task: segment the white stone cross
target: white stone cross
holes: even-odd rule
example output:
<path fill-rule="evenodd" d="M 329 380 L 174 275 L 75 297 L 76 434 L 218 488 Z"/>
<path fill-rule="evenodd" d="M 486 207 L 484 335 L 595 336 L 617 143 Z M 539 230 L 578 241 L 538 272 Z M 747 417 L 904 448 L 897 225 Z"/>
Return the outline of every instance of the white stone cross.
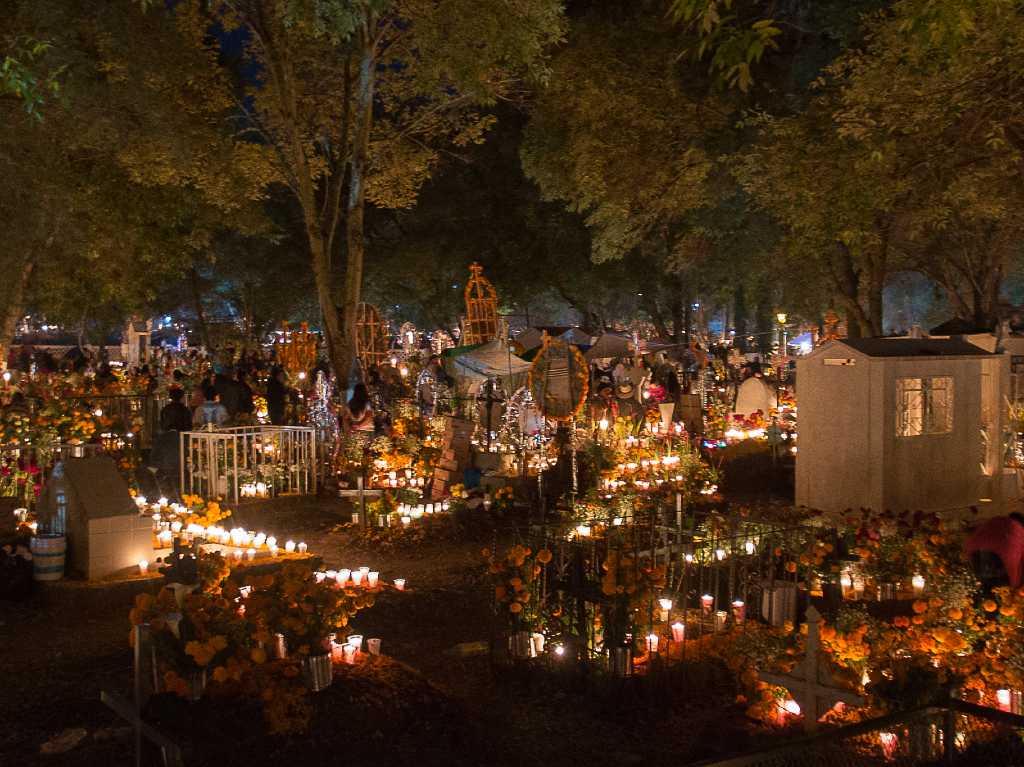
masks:
<path fill-rule="evenodd" d="M 762 681 L 775 685 L 786 687 L 799 706 L 802 714 L 805 729 L 812 730 L 816 727 L 820 718 L 838 702 L 860 707 L 865 703 L 862 697 L 845 689 L 838 687 L 827 670 L 822 668 L 819 658 L 820 644 L 819 630 L 820 614 L 812 605 L 807 611 L 807 626 L 806 653 L 804 659 L 788 674 L 759 673 Z"/>

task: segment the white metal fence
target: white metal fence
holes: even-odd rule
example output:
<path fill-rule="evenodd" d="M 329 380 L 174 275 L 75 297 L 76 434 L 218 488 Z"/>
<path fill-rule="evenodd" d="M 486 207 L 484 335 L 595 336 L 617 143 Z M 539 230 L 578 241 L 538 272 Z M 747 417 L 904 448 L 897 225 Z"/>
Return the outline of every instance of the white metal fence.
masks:
<path fill-rule="evenodd" d="M 315 494 L 317 490 L 317 461 L 315 429 L 311 427 L 258 425 L 186 432 L 180 433 L 181 492 L 209 498 L 221 497 L 237 503 L 242 499 L 271 497 L 283 494 Z"/>

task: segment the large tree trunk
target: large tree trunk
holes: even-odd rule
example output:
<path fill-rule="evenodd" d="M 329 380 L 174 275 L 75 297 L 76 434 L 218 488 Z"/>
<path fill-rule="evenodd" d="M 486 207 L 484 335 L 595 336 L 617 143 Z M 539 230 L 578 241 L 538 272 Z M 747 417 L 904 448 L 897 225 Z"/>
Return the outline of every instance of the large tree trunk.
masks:
<path fill-rule="evenodd" d="M 24 315 L 25 300 L 27 289 L 34 267 L 34 258 L 28 257 L 16 277 L 8 304 L 0 320 L 0 369 L 5 368 L 9 349 L 13 341 L 18 321 Z"/>
<path fill-rule="evenodd" d="M 365 250 L 364 218 L 365 204 L 365 188 L 370 135 L 372 124 L 374 92 L 374 71 L 376 64 L 375 45 L 372 35 L 373 18 L 368 18 L 363 34 L 362 51 L 357 89 L 352 153 L 349 169 L 349 191 L 346 207 L 346 246 L 345 279 L 341 310 L 342 319 L 339 337 L 336 342 L 338 358 L 335 362 L 335 371 L 340 380 L 348 379 L 353 371 L 356 355 L 357 314 L 361 296 Z"/>

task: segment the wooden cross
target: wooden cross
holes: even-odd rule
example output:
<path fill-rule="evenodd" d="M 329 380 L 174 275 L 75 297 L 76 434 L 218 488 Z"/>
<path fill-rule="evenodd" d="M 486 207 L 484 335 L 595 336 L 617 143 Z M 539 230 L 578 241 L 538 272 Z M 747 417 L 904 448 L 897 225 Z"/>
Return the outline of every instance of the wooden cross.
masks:
<path fill-rule="evenodd" d="M 366 497 L 380 497 L 384 491 L 380 489 L 366 489 L 364 477 L 360 475 L 357 478 L 357 489 L 339 489 L 336 494 L 340 497 L 353 497 L 358 498 L 359 510 L 353 513 L 358 517 L 357 523 L 365 527 L 368 523 L 366 512 Z"/>
<path fill-rule="evenodd" d="M 865 702 L 861 696 L 837 686 L 827 670 L 822 668 L 819 658 L 820 644 L 819 630 L 820 614 L 812 605 L 807 611 L 807 636 L 805 658 L 788 674 L 760 673 L 760 678 L 767 683 L 787 688 L 795 701 L 799 704 L 803 716 L 805 729 L 812 730 L 816 728 L 820 718 L 838 702 L 861 707 Z"/>

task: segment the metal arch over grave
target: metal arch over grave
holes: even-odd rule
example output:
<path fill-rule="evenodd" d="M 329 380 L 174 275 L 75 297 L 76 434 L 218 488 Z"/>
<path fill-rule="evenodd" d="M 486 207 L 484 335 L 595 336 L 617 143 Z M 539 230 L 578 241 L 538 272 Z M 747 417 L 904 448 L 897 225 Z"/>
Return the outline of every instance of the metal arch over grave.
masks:
<path fill-rule="evenodd" d="M 828 670 L 822 667 L 819 657 L 821 648 L 819 631 L 820 613 L 812 606 L 807 609 L 807 633 L 805 658 L 788 674 L 759 673 L 761 680 L 770 684 L 782 686 L 788 689 L 792 697 L 799 705 L 803 716 L 805 729 L 812 730 L 816 728 L 820 718 L 839 702 L 854 706 L 862 706 L 866 703 L 861 696 L 837 686 Z"/>
<path fill-rule="evenodd" d="M 483 274 L 483 267 L 474 262 L 470 267 L 471 274 L 464 291 L 466 314 L 464 333 L 462 344 L 467 345 L 485 343 L 497 337 L 498 330 L 497 298 L 495 289 L 492 284 Z"/>
<path fill-rule="evenodd" d="M 383 364 L 388 357 L 389 351 L 389 343 L 388 322 L 382 318 L 378 309 L 374 305 L 364 302 L 357 305 L 356 337 L 357 355 L 365 367 Z"/>

